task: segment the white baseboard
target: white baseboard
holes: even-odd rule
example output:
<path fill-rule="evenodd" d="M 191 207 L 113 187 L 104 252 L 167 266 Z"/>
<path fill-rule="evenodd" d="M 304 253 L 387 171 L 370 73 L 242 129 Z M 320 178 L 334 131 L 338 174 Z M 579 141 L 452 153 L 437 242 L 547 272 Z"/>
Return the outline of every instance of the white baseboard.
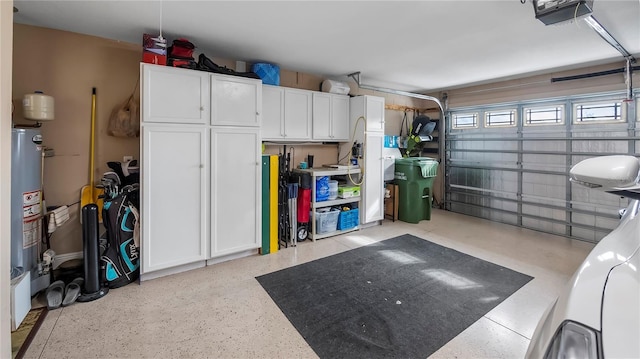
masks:
<path fill-rule="evenodd" d="M 141 273 L 140 278 L 140 282 L 141 282 L 166 276 L 183 272 L 205 267 L 206 263 L 204 260 L 196 262 L 182 265 L 180 265 L 175 267 L 167 268 L 150 272 Z"/>
<path fill-rule="evenodd" d="M 240 252 L 225 255 L 217 257 L 212 258 L 207 260 L 207 265 L 211 265 L 221 263 L 227 261 L 241 258 L 254 255 L 257 255 L 257 248 L 253 249 L 250 249 Z"/>
<path fill-rule="evenodd" d="M 58 268 L 61 264 L 67 261 L 77 259 L 82 259 L 83 257 L 83 253 L 81 250 L 80 252 L 76 252 L 60 254 L 56 254 L 53 261 L 53 266 L 52 266 L 54 270 Z"/>

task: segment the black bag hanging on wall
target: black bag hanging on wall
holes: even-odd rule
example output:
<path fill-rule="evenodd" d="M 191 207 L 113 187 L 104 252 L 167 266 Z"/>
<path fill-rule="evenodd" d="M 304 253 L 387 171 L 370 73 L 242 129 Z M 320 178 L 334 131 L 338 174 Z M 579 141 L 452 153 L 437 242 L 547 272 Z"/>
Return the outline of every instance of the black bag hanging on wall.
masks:
<path fill-rule="evenodd" d="M 137 184 L 125 186 L 117 193 L 112 193 L 113 197 L 104 199 L 103 214 L 103 222 L 106 229 L 106 243 L 101 258 L 101 270 L 109 288 L 117 288 L 128 284 L 138 279 L 140 270 L 140 259 L 139 230 L 138 226 L 139 218 L 139 189 Z"/>

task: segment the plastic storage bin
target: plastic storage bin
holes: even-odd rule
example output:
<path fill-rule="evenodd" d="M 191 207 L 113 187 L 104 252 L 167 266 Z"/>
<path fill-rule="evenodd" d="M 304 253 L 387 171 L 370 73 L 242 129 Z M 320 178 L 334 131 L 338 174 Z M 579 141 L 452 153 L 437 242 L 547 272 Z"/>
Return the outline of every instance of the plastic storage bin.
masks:
<path fill-rule="evenodd" d="M 333 180 L 329 180 L 328 182 L 329 186 L 329 193 L 328 200 L 333 200 L 337 199 L 338 195 L 338 181 Z"/>
<path fill-rule="evenodd" d="M 394 181 L 398 186 L 399 191 L 398 200 L 398 218 L 403 221 L 410 223 L 417 223 L 422 220 L 430 220 L 433 191 L 433 183 L 437 172 L 438 162 L 428 157 L 411 157 L 409 158 L 399 158 L 395 160 L 395 170 Z"/>
<path fill-rule="evenodd" d="M 259 76 L 262 80 L 264 84 L 279 86 L 280 82 L 280 70 L 279 66 L 274 64 L 268 63 L 256 63 L 252 65 L 252 71 Z"/>
<path fill-rule="evenodd" d="M 340 213 L 340 209 L 333 209 L 333 208 L 328 211 L 320 212 L 322 211 L 316 211 L 315 215 L 316 217 L 316 233 L 320 234 L 325 233 L 336 231 L 337 227 L 338 219 Z"/>
<path fill-rule="evenodd" d="M 338 188 L 338 197 L 343 198 L 347 198 L 356 197 L 360 196 L 360 187 L 358 186 L 341 186 L 339 187 Z"/>
<path fill-rule="evenodd" d="M 337 227 L 338 230 L 345 230 L 350 229 L 356 227 L 359 223 L 359 212 L 358 208 L 357 208 L 346 211 L 339 212 Z"/>

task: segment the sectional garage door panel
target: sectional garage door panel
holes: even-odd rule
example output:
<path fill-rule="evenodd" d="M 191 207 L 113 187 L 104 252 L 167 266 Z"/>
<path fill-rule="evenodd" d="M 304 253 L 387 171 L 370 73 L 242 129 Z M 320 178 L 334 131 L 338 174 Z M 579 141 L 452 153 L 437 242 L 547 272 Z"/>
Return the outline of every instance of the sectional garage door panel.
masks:
<path fill-rule="evenodd" d="M 573 184 L 569 180 L 569 169 L 582 160 L 596 156 L 620 154 L 637 156 L 640 140 L 637 128 L 637 111 L 632 110 L 638 101 L 631 103 L 623 101 L 625 94 L 606 94 L 503 105 L 454 109 L 447 112 L 445 140 L 445 208 L 452 211 L 596 243 L 618 225 L 619 217 L 618 211 L 628 205 L 628 199 Z M 550 106 L 547 102 L 565 110 L 554 124 L 537 125 L 532 120 L 535 109 Z M 505 107 L 511 108 L 514 121 L 493 126 L 489 121 L 495 113 L 507 113 Z M 590 111 L 590 103 L 613 107 L 613 115 L 600 111 Z M 468 122 L 458 122 L 458 116 Z M 550 121 L 538 118 L 540 122 Z"/>

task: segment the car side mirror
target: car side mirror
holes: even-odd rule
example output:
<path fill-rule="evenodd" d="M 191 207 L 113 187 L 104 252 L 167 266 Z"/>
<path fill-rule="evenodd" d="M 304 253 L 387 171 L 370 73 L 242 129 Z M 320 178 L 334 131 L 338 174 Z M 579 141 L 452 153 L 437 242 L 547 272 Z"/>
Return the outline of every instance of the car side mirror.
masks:
<path fill-rule="evenodd" d="M 636 157 L 623 155 L 613 155 L 586 159 L 573 166 L 570 171 L 570 181 L 579 184 L 592 188 L 600 188 L 606 191 L 615 191 L 640 188 L 638 184 L 638 177 L 640 169 L 640 163 Z"/>

